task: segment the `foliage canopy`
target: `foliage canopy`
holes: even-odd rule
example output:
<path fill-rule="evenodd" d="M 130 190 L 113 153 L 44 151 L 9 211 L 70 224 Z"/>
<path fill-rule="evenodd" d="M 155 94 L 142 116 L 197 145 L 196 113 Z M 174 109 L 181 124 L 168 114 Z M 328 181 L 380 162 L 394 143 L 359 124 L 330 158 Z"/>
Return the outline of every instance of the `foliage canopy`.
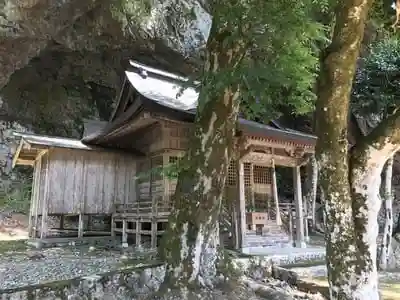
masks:
<path fill-rule="evenodd" d="M 305 113 L 313 110 L 315 98 L 313 87 L 318 69 L 318 50 L 316 43 L 324 38 L 323 27 L 312 18 L 315 6 L 312 0 L 294 1 L 286 0 L 261 2 L 253 0 L 238 0 L 234 1 L 216 1 L 212 11 L 214 21 L 224 24 L 225 28 L 230 31 L 225 41 L 233 44 L 240 40 L 247 45 L 247 52 L 239 65 L 232 68 L 222 70 L 216 74 L 202 74 L 213 84 L 206 84 L 206 94 L 223 91 L 215 86 L 239 86 L 242 97 L 242 111 L 246 117 L 251 119 L 258 118 L 268 120 L 278 117 L 284 107 L 292 113 Z"/>
<path fill-rule="evenodd" d="M 384 118 L 400 105 L 400 41 L 394 37 L 380 40 L 371 46 L 369 55 L 361 59 L 360 64 L 355 79 L 353 87 L 352 108 L 355 113 L 362 115 L 374 115 L 380 119 Z"/>

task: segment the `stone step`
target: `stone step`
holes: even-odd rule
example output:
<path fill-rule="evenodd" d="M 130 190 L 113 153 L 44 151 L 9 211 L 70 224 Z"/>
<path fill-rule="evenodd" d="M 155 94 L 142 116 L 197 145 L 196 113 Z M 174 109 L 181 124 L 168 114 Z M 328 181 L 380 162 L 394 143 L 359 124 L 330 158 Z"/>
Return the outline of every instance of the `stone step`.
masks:
<path fill-rule="evenodd" d="M 269 237 L 251 238 L 244 238 L 245 243 L 246 242 L 253 243 L 262 243 L 274 241 L 281 242 L 289 242 L 290 240 L 288 236 L 269 236 Z"/>
<path fill-rule="evenodd" d="M 269 240 L 253 241 L 244 240 L 246 241 L 243 241 L 247 244 L 256 245 L 273 244 L 288 243 L 290 243 L 290 241 L 291 240 L 287 239 L 271 240 L 273 239 Z"/>
<path fill-rule="evenodd" d="M 246 235 L 247 237 L 252 238 L 262 237 L 266 237 L 271 236 L 269 237 L 276 236 L 288 236 L 288 234 L 281 232 L 277 232 L 273 233 L 264 233 L 261 235 Z"/>
<path fill-rule="evenodd" d="M 286 237 L 290 236 L 284 233 L 277 233 L 275 234 L 271 234 L 255 235 L 247 235 L 244 237 L 251 239 L 257 239 L 261 238 L 261 239 L 277 237 Z"/>
<path fill-rule="evenodd" d="M 251 248 L 251 247 L 255 248 L 256 247 L 274 247 L 278 248 L 289 247 L 293 247 L 292 243 L 288 242 L 270 242 L 266 243 L 244 243 L 244 246 L 247 247 Z"/>
<path fill-rule="evenodd" d="M 260 243 L 271 241 L 282 241 L 289 242 L 289 237 L 285 237 L 281 236 L 282 237 L 269 237 L 257 239 L 249 239 L 245 238 L 244 241 L 249 242 L 255 242 L 253 243 L 262 242 Z"/>

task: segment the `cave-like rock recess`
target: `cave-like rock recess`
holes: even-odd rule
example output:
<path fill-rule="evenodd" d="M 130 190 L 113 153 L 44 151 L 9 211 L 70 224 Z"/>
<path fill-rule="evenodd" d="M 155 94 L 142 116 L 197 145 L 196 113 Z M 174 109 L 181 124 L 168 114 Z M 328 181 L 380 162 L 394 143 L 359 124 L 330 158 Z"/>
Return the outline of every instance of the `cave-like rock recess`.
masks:
<path fill-rule="evenodd" d="M 121 78 L 130 58 L 159 68 L 184 75 L 193 74 L 201 63 L 201 52 L 209 31 L 211 19 L 198 2 L 190 0 L 0 0 L 0 177 L 9 171 L 10 157 L 10 132 L 14 129 L 21 130 L 26 129 L 45 134 L 75 137 L 79 137 L 82 129 L 82 120 L 86 118 L 107 120 L 112 109 L 115 96 L 121 84 Z"/>

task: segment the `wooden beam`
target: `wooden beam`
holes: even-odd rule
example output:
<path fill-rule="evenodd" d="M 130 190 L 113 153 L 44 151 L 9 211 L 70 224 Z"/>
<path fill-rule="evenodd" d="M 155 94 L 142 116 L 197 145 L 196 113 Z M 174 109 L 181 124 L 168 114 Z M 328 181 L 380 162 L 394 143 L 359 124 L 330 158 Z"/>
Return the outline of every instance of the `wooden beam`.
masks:
<path fill-rule="evenodd" d="M 271 163 L 272 159 L 274 159 L 275 165 L 278 166 L 294 167 L 299 165 L 300 159 L 291 157 L 277 155 L 275 154 L 270 154 L 255 152 L 251 152 L 246 155 L 247 156 L 242 157 L 242 161 L 245 162 L 253 163 L 257 165 L 271 167 Z"/>
<path fill-rule="evenodd" d="M 250 145 L 264 147 L 279 148 L 284 149 L 293 148 L 293 150 L 297 149 L 298 148 L 304 148 L 304 152 L 307 153 L 314 153 L 315 151 L 313 146 L 304 145 L 302 146 L 296 144 L 283 141 L 276 141 L 276 142 L 271 140 L 258 138 L 254 138 L 248 137 L 247 140 L 249 144 Z"/>
<path fill-rule="evenodd" d="M 33 166 L 35 161 L 33 160 L 27 160 L 19 159 L 16 161 L 16 165 L 22 165 Z"/>
<path fill-rule="evenodd" d="M 117 113 L 118 112 L 120 111 L 121 100 L 123 93 L 124 90 L 127 82 L 127 79 L 125 75 L 124 78 L 122 86 L 119 94 L 118 94 L 115 108 L 112 113 L 109 121 L 113 121 L 114 120 Z"/>
<path fill-rule="evenodd" d="M 17 165 L 20 153 L 22 149 L 24 144 L 24 141 L 25 140 L 21 139 L 16 151 L 13 158 L 12 164 L 12 168 L 13 168 Z"/>
<path fill-rule="evenodd" d="M 48 153 L 49 149 L 47 148 L 48 149 L 41 150 L 37 155 L 35 159 L 35 160 L 39 160 L 40 159 L 47 153 Z"/>
<path fill-rule="evenodd" d="M 307 164 L 312 156 L 314 154 L 310 153 L 306 153 L 304 156 L 304 157 L 297 159 L 299 160 L 298 164 L 299 166 L 303 166 Z"/>
<path fill-rule="evenodd" d="M 145 112 L 144 112 L 136 119 L 121 126 L 116 128 L 102 138 L 102 140 L 106 141 L 112 138 L 118 138 L 125 135 L 127 131 L 134 127 L 137 127 L 137 129 L 150 125 L 157 122 L 157 120 L 153 119 L 149 113 Z"/>

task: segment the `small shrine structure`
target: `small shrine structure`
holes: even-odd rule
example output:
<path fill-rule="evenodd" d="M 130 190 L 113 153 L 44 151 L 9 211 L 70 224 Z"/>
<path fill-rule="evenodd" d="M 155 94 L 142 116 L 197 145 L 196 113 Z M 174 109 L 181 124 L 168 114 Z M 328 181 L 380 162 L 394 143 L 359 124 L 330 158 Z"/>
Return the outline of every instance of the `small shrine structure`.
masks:
<path fill-rule="evenodd" d="M 105 123 L 91 123 L 81 140 L 76 140 L 25 134 L 19 134 L 21 141 L 14 158 L 14 163 L 34 166 L 35 179 L 33 185 L 31 213 L 32 221 L 31 238 L 44 238 L 48 236 L 47 215 L 77 215 L 81 219 L 85 215 L 104 215 L 112 218 L 110 235 L 121 235 L 124 245 L 132 241 L 138 245 L 148 242 L 150 247 L 156 247 L 158 239 L 164 232 L 173 203 L 172 199 L 177 180 L 156 171 L 178 161 L 184 155 L 189 143 L 197 106 L 198 92 L 193 88 L 181 89 L 188 79 L 131 61 L 110 120 Z M 254 122 L 240 118 L 236 130 L 236 154 L 230 165 L 226 186 L 221 222 L 234 236 L 223 240 L 236 248 L 278 246 L 290 246 L 295 242 L 296 247 L 305 247 L 305 228 L 306 218 L 302 199 L 300 167 L 305 164 L 314 151 L 317 137 L 286 128 Z M 292 201 L 282 202 L 279 198 L 276 167 L 292 168 L 294 192 Z M 85 232 L 83 224 L 78 235 L 83 236 Z"/>

